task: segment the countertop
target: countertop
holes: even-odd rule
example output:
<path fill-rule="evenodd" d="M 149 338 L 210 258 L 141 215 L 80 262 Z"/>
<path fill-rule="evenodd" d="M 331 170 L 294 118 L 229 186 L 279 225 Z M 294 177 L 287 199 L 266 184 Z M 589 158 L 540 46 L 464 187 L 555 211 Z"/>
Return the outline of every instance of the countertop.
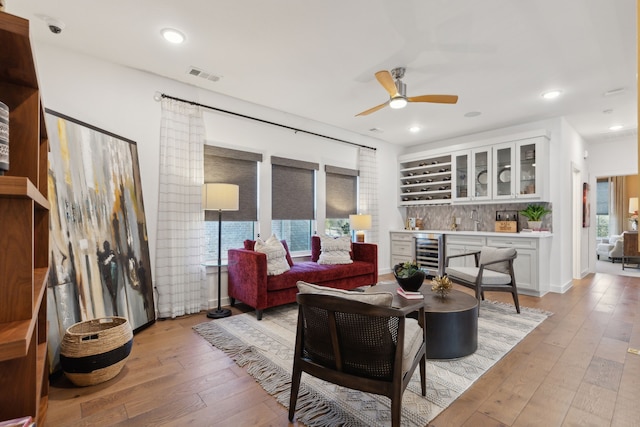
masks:
<path fill-rule="evenodd" d="M 400 233 L 423 234 L 441 234 L 450 235 L 473 236 L 498 237 L 513 238 L 539 238 L 539 239 L 552 237 L 554 233 L 548 232 L 526 232 L 512 233 L 500 232 L 478 231 L 463 231 L 441 230 L 406 230 L 391 230 L 390 233 Z"/>

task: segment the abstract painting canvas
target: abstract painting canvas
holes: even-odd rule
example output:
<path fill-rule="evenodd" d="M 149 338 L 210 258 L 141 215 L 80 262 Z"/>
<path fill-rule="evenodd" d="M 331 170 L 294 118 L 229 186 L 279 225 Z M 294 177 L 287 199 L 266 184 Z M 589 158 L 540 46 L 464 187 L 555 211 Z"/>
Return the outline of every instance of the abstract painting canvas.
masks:
<path fill-rule="evenodd" d="M 67 328 L 77 322 L 103 317 L 118 316 L 127 318 L 134 332 L 154 322 L 155 314 L 148 242 L 136 143 L 53 111 L 46 110 L 46 121 L 50 142 L 49 165 L 50 237 L 50 268 L 48 292 L 48 315 L 50 327 L 50 355 L 53 367 L 57 364 L 59 343 Z"/>

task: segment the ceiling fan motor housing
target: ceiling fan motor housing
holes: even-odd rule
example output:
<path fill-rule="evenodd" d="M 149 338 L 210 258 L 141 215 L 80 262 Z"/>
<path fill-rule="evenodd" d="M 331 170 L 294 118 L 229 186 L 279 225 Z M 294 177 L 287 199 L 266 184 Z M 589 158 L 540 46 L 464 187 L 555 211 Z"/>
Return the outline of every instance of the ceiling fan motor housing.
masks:
<path fill-rule="evenodd" d="M 395 84 L 397 89 L 398 95 L 396 95 L 396 97 L 399 96 L 407 98 L 406 97 L 406 84 L 404 84 L 401 80 L 397 79 L 396 78 Z"/>

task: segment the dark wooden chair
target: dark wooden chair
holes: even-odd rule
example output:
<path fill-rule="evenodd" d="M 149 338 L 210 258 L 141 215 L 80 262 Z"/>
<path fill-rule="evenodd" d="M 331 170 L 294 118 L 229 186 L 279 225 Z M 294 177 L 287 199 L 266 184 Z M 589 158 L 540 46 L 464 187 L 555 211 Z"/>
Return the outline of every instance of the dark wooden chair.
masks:
<path fill-rule="evenodd" d="M 469 252 L 461 254 L 452 255 L 445 258 L 445 273 L 453 282 L 475 290 L 479 305 L 484 298 L 484 291 L 493 291 L 508 292 L 512 294 L 513 299 L 517 312 L 520 313 L 519 302 L 516 281 L 513 269 L 513 263 L 517 256 L 516 250 L 512 248 L 504 248 L 484 247 L 479 251 Z M 449 266 L 450 260 L 454 258 L 474 256 L 475 266 Z"/>
<path fill-rule="evenodd" d="M 424 305 L 422 301 L 402 309 L 379 306 L 337 296 L 299 293 L 297 297 L 299 309 L 289 411 L 289 420 L 293 421 L 301 379 L 302 372 L 332 383 L 348 388 L 389 397 L 391 401 L 392 426 L 400 426 L 402 396 L 417 366 L 420 364 L 421 393 L 426 396 L 425 369 L 426 336 L 423 323 L 407 317 L 410 312 L 420 311 L 418 319 L 424 319 Z"/>

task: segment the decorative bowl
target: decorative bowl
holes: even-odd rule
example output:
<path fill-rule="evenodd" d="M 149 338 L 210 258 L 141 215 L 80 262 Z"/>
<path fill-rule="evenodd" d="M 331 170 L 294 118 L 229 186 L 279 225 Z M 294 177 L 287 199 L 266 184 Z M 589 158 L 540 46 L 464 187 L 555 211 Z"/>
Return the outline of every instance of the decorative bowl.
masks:
<path fill-rule="evenodd" d="M 414 274 L 408 277 L 399 277 L 397 274 L 397 270 L 402 264 L 397 264 L 399 265 L 394 266 L 393 272 L 396 279 L 401 288 L 407 291 L 415 292 L 419 290 L 423 283 L 425 278 L 425 272 L 421 270 L 416 271 Z"/>

